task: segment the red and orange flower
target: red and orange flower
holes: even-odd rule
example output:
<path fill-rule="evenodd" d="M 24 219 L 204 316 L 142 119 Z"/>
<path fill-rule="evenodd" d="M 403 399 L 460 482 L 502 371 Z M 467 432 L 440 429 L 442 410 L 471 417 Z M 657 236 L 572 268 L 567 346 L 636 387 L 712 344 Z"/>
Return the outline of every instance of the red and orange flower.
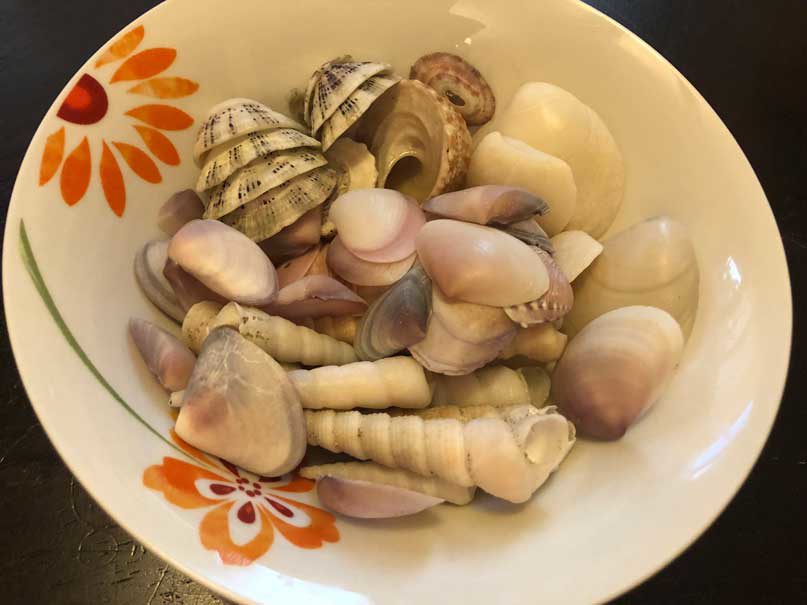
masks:
<path fill-rule="evenodd" d="M 199 88 L 198 83 L 185 78 L 159 76 L 174 64 L 178 51 L 167 47 L 150 48 L 134 54 L 145 36 L 144 26 L 138 26 L 111 44 L 95 64 L 95 69 L 100 70 L 111 64 L 124 61 L 109 77 L 109 84 L 135 83 L 125 93 L 160 99 L 177 99 L 193 95 Z M 62 199 L 72 207 L 84 197 L 91 181 L 93 158 L 89 135 L 84 135 L 65 157 L 67 130 L 63 126 L 47 137 L 40 166 L 39 186 L 47 184 L 61 169 L 60 190 Z M 106 201 L 116 215 L 122 216 L 126 206 L 126 185 L 115 151 L 138 177 L 149 183 L 162 182 L 162 175 L 158 166 L 144 150 L 131 142 L 101 139 L 98 173 Z M 163 103 L 149 103 L 129 108 L 124 114 L 141 123 L 132 125 L 141 141 L 156 159 L 168 166 L 177 166 L 182 161 L 172 141 L 160 131 L 181 131 L 190 127 L 195 120 L 184 111 Z M 107 116 L 110 105 L 108 92 L 95 76 L 84 73 L 58 109 L 57 116 L 70 124 L 87 126 L 99 123 Z"/>
<path fill-rule="evenodd" d="M 237 468 L 226 462 L 207 455 L 183 441 L 172 431 L 172 439 L 188 454 L 216 471 L 171 457 L 164 457 L 162 464 L 149 467 L 143 474 L 144 485 L 163 494 L 169 502 L 184 509 L 210 508 L 199 525 L 200 542 L 206 549 L 216 551 L 224 564 L 247 566 L 268 551 L 273 543 L 275 529 L 291 543 L 301 548 L 312 549 L 321 547 L 324 542 L 338 542 L 339 534 L 332 514 L 292 498 L 288 494 L 310 492 L 315 484 L 307 479 L 289 477 L 273 478 L 260 477 Z"/>

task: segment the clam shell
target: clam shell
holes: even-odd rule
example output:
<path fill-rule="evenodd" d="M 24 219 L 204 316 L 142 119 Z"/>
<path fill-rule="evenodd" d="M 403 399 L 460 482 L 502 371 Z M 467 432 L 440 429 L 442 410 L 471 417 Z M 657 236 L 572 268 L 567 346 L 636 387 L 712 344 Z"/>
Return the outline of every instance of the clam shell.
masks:
<path fill-rule="evenodd" d="M 146 243 L 136 256 L 134 266 L 135 277 L 145 296 L 157 307 L 166 314 L 180 323 L 185 315 L 185 310 L 178 300 L 174 290 L 163 274 L 163 270 L 167 262 L 169 240 L 160 241 L 156 240 Z"/>
<path fill-rule="evenodd" d="M 384 92 L 399 81 L 400 77 L 391 74 L 384 76 L 374 76 L 364 82 L 345 100 L 322 126 L 320 133 L 323 150 L 329 149 L 337 139 L 345 133 L 369 108 Z"/>
<path fill-rule="evenodd" d="M 311 77 L 317 79 L 312 91 L 310 105 L 306 116 L 312 133 L 316 133 L 325 121 L 330 118 L 342 103 L 363 83 L 372 76 L 392 70 L 390 65 L 370 62 L 345 62 L 326 64 Z"/>
<path fill-rule="evenodd" d="M 201 166 L 206 154 L 215 147 L 229 142 L 238 137 L 263 130 L 282 128 L 291 128 L 296 130 L 305 131 L 304 127 L 282 113 L 278 112 L 255 100 L 243 98 L 234 98 L 222 102 L 211 109 L 206 120 L 199 130 L 194 148 L 194 161 Z"/>
<path fill-rule="evenodd" d="M 260 158 L 267 158 L 275 152 L 304 147 L 320 147 L 320 143 L 314 139 L 296 130 L 288 128 L 279 128 L 274 130 L 251 133 L 235 140 L 210 154 L 195 185 L 198 191 L 204 191 L 222 183 L 239 169 Z"/>
<path fill-rule="evenodd" d="M 210 191 L 209 198 L 204 217 L 210 219 L 217 219 L 258 198 L 268 191 L 285 183 L 293 178 L 327 164 L 325 157 L 321 153 L 303 148 L 273 153 L 270 157 L 260 160 L 241 170 Z"/>
<path fill-rule="evenodd" d="M 296 177 L 280 186 L 270 190 L 259 197 L 221 218 L 222 222 L 235 228 L 255 241 L 261 241 L 274 235 L 293 223 L 308 211 L 324 202 L 336 185 L 336 172 L 326 167 L 322 167 Z"/>

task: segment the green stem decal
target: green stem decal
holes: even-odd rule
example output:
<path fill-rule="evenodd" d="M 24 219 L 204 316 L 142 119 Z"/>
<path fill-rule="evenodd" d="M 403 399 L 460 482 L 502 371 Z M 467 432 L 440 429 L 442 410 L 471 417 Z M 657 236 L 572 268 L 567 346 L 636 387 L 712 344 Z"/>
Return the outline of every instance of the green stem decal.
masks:
<path fill-rule="evenodd" d="M 151 432 L 168 445 L 188 458 L 193 459 L 185 452 L 169 440 L 142 418 L 117 392 L 108 382 L 89 358 L 63 319 L 45 283 L 32 250 L 25 226 L 23 221 L 20 221 L 20 253 L 24 264 L 30 276 L 48 311 L 70 346 L 87 368 L 104 388 L 126 411 Z"/>

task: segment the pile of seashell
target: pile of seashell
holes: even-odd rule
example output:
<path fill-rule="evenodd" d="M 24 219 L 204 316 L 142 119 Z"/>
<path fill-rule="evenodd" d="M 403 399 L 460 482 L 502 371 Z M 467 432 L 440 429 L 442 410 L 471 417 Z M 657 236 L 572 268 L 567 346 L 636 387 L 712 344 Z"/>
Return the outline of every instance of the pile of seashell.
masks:
<path fill-rule="evenodd" d="M 313 73 L 297 108 L 304 125 L 254 100 L 233 98 L 213 108 L 200 131 L 193 154 L 202 170 L 195 189 L 178 192 L 159 210 L 158 225 L 171 238 L 147 243 L 135 259 L 135 277 L 149 300 L 183 326 L 181 339 L 144 320 L 132 319 L 129 330 L 146 363 L 179 409 L 175 432 L 192 445 L 261 475 L 280 475 L 300 467 L 310 445 L 357 460 L 304 466 L 299 474 L 317 481 L 321 503 L 342 514 L 366 518 L 408 515 L 442 502 L 468 504 L 478 488 L 510 502 L 525 502 L 562 463 L 578 437 L 617 440 L 657 401 L 676 369 L 697 310 L 699 275 L 693 248 L 683 226 L 666 217 L 654 218 L 598 242 L 612 224 L 623 200 L 625 173 L 621 153 L 600 116 L 570 93 L 547 83 L 525 83 L 497 115 L 494 93 L 479 71 L 458 56 L 435 52 L 414 62 L 407 80 L 395 74 L 390 65 L 343 58 L 327 62 Z"/>

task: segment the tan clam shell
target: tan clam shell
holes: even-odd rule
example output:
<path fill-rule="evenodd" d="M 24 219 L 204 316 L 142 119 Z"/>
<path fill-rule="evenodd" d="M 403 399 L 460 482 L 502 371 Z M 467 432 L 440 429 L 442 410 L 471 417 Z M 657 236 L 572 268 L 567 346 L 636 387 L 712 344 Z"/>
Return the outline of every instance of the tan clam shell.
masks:
<path fill-rule="evenodd" d="M 286 128 L 280 128 L 272 130 L 251 133 L 235 140 L 210 154 L 196 183 L 196 189 L 201 192 L 219 185 L 241 168 L 258 159 L 267 158 L 275 152 L 304 147 L 320 147 L 320 143 L 316 140 L 297 130 Z"/>
<path fill-rule="evenodd" d="M 201 166 L 206 154 L 214 148 L 229 142 L 236 138 L 255 132 L 279 128 L 289 128 L 304 131 L 304 127 L 289 117 L 255 100 L 243 98 L 233 98 L 222 102 L 211 109 L 206 120 L 201 127 L 198 133 L 193 152 L 194 161 Z"/>
<path fill-rule="evenodd" d="M 255 241 L 261 241 L 270 237 L 296 221 L 304 214 L 325 201 L 336 185 L 336 172 L 326 167 L 321 167 L 292 179 L 280 186 L 270 190 L 256 199 L 221 218 L 223 222 L 237 229 Z"/>
<path fill-rule="evenodd" d="M 242 169 L 209 192 L 207 205 L 204 217 L 210 219 L 217 219 L 233 211 L 258 198 L 263 194 L 302 174 L 309 172 L 328 163 L 321 153 L 305 148 L 277 152 Z"/>
<path fill-rule="evenodd" d="M 361 117 L 380 96 L 402 78 L 393 74 L 374 76 L 362 83 L 337 109 L 322 125 L 319 133 L 323 150 L 329 149 L 337 139 L 341 136 L 354 124 L 358 121 Z"/>
<path fill-rule="evenodd" d="M 310 102 L 306 111 L 306 117 L 312 133 L 316 133 L 325 121 L 332 116 L 337 109 L 360 85 L 373 76 L 391 70 L 391 65 L 378 63 L 349 61 L 337 63 L 327 63 L 312 75 L 312 80 L 316 77 L 316 82 L 309 89 L 311 94 L 305 97 Z"/>

